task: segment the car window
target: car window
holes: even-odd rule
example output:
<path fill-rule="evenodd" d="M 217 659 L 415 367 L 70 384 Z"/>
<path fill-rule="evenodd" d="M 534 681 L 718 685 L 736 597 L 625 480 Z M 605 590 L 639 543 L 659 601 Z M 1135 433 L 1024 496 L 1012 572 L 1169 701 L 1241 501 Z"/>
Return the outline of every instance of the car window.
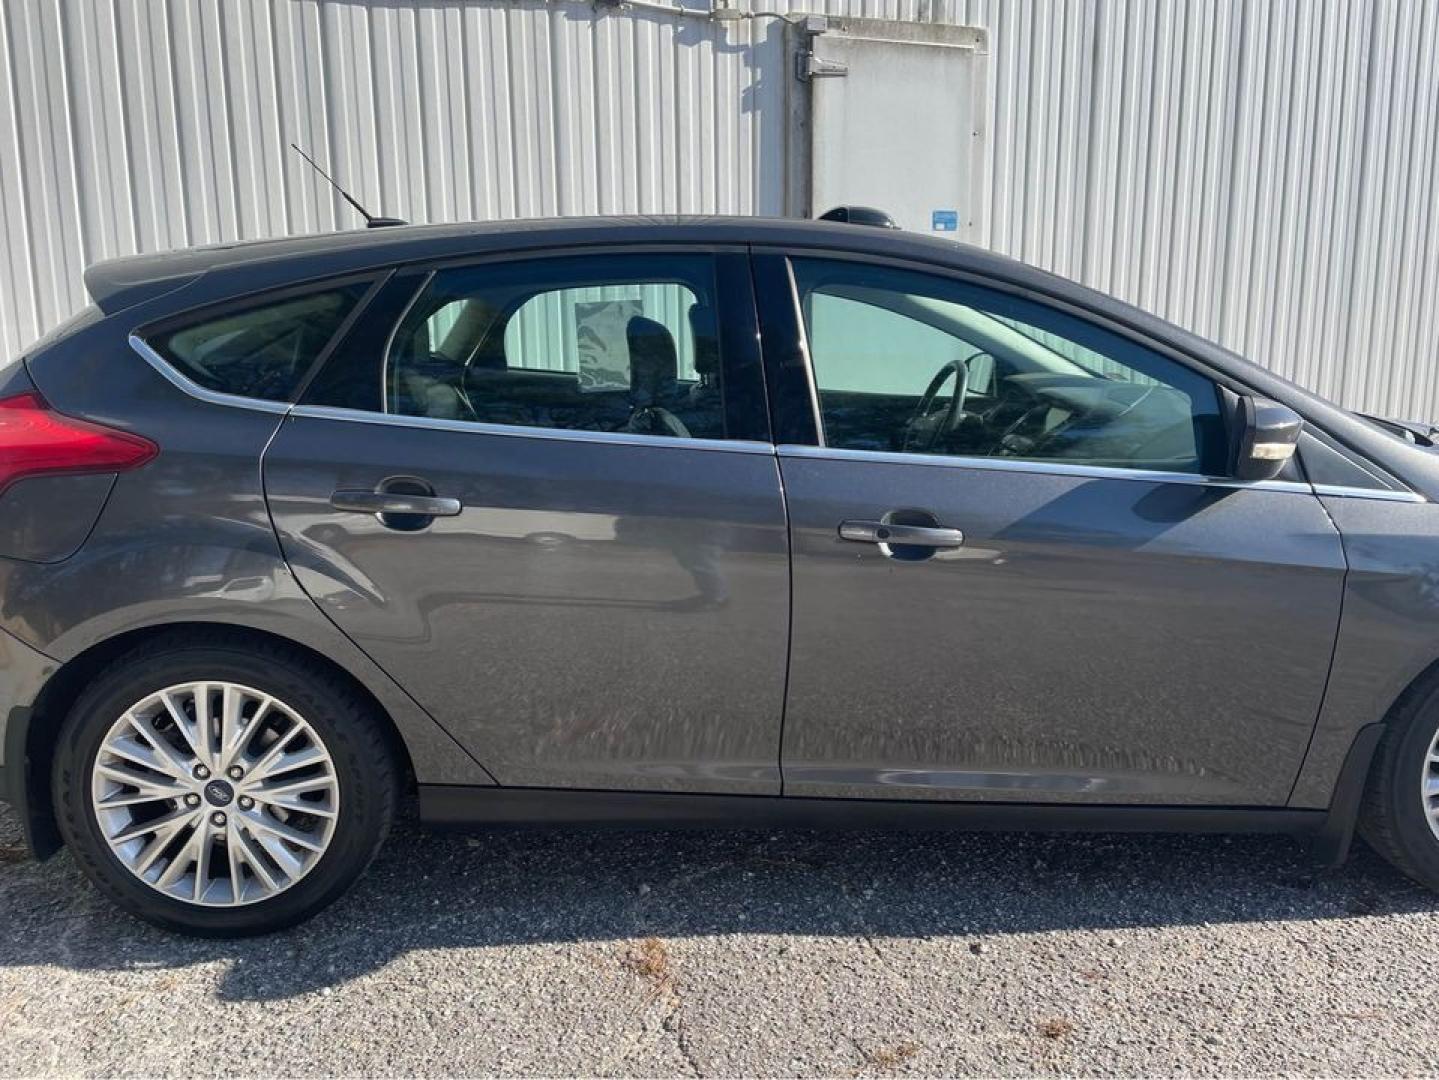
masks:
<path fill-rule="evenodd" d="M 979 351 L 978 347 L 955 335 L 876 305 L 819 289 L 808 294 L 805 304 L 812 353 L 825 356 L 830 380 L 855 392 L 904 395 L 915 383 L 927 380 L 941 365 L 953 360 L 963 360 Z M 886 357 L 885 362 L 874 363 L 876 354 Z"/>
<path fill-rule="evenodd" d="M 584 256 L 502 263 L 440 271 L 428 282 L 397 328 L 384 360 L 385 412 L 480 423 L 688 438 L 727 438 L 725 398 L 713 263 L 707 255 Z"/>
<path fill-rule="evenodd" d="M 1212 382 L 1187 367 L 1133 341 L 1046 305 L 932 275 L 851 262 L 796 258 L 794 268 L 818 395 L 825 445 L 843 448 L 964 456 L 1000 457 L 1207 474 L 1222 471 L 1224 437 L 1217 390 Z"/>
<path fill-rule="evenodd" d="M 301 381 L 371 285 L 364 281 L 336 288 L 261 302 L 162 331 L 146 340 L 161 356 L 195 384 L 218 392 L 273 401 L 290 402 Z"/>

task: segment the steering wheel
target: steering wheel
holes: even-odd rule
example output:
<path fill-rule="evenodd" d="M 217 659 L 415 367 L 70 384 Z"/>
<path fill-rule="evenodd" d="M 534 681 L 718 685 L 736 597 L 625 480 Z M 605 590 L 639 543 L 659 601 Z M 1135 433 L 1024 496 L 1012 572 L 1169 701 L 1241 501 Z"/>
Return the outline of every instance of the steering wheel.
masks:
<path fill-rule="evenodd" d="M 905 426 L 902 450 L 906 452 L 930 452 L 956 429 L 963 415 L 963 405 L 968 392 L 969 376 L 968 362 L 984 354 L 981 350 L 966 358 L 948 361 L 940 367 L 927 386 Z M 940 391 L 952 375 L 958 380 L 955 391 L 943 413 L 937 417 L 933 415 L 934 405 Z"/>
<path fill-rule="evenodd" d="M 1048 441 L 1049 436 L 1043 430 L 1043 422 L 1052 407 L 1048 402 L 1038 401 L 1023 408 L 1022 413 L 1005 428 L 990 450 L 988 456 L 1028 456 L 1043 442 Z M 1023 433 L 1023 429 L 1038 424 L 1038 429 L 1034 437 Z M 1068 421 L 1059 428 L 1067 426 Z"/>
<path fill-rule="evenodd" d="M 1069 409 L 1071 403 L 1047 401 L 1041 393 L 1022 415 L 1006 428 L 992 450 L 989 456 L 1044 456 L 1041 451 L 1060 436 L 1101 415 L 1103 402 L 1092 404 L 1089 408 L 1073 411 L 1051 429 L 1044 431 L 1043 424 L 1050 410 L 1056 406 Z M 1117 412 L 1103 418 L 1106 425 L 1115 423 L 1144 403 L 1155 392 L 1156 386 L 1150 386 Z M 1038 429 L 1031 436 L 1023 430 L 1038 423 Z"/>

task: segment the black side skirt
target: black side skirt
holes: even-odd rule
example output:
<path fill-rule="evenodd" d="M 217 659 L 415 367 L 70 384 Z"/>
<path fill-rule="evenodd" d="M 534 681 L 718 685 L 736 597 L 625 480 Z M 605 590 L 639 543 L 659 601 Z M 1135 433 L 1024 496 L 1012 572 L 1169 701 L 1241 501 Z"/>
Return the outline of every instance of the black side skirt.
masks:
<path fill-rule="evenodd" d="M 421 785 L 419 789 L 421 818 L 428 823 L 444 826 L 521 826 L 673 828 L 753 828 L 784 827 L 826 829 L 955 829 L 973 831 L 1286 832 L 1319 833 L 1328 817 L 1327 811 L 1277 808 L 1185 807 L 1138 805 L 1065 805 L 992 802 L 980 803 L 928 800 L 826 799 L 822 798 Z"/>
<path fill-rule="evenodd" d="M 1346 758 L 1328 809 L 950 802 L 938 800 L 881 800 L 424 785 L 418 786 L 422 820 L 438 826 L 519 826 L 667 828 L 842 828 L 951 829 L 972 831 L 1290 833 L 1308 836 L 1318 858 L 1335 865 L 1347 858 L 1371 761 L 1383 731 L 1382 723 L 1360 729 Z"/>

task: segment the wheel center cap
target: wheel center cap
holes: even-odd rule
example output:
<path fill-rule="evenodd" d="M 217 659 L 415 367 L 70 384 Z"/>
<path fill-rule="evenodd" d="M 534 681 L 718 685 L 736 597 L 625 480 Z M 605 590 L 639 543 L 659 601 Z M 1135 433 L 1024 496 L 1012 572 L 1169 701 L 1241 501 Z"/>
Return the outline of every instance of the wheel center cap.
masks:
<path fill-rule="evenodd" d="M 234 791 L 230 783 L 220 779 L 212 779 L 205 784 L 203 791 L 206 799 L 211 806 L 222 807 L 227 805 L 234 799 Z"/>

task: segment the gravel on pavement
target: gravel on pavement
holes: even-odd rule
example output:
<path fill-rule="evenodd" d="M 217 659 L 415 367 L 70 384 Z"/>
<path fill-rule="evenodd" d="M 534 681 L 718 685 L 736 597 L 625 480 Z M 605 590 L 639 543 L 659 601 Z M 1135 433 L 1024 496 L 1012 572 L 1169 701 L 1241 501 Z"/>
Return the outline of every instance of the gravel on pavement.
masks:
<path fill-rule="evenodd" d="M 111 909 L 64 853 L 41 865 L 25 857 L 15 816 L 0 810 L 0 1075 L 689 1075 L 1408 1074 L 1439 1074 L 1439 901 L 1359 846 L 1346 867 L 1324 869 L 1290 838 L 912 833 L 500 831 L 467 835 L 399 825 L 371 872 L 347 897 L 306 926 L 244 942 L 189 940 L 153 929 Z"/>

